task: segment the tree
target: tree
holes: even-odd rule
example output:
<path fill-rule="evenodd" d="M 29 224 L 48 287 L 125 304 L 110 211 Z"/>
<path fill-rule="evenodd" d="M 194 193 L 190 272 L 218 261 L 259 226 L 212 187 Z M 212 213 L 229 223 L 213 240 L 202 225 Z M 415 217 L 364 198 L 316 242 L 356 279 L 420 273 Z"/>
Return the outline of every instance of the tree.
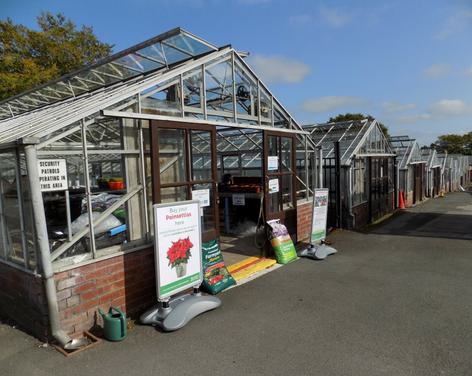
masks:
<path fill-rule="evenodd" d="M 113 46 L 99 41 L 95 35 L 91 27 L 83 26 L 78 30 L 73 22 L 60 14 L 43 13 L 36 19 L 40 31 L 30 29 L 25 26 L 13 24 L 12 19 L 0 20 L 0 101 L 51 80 L 110 55 Z"/>
<path fill-rule="evenodd" d="M 360 120 L 367 119 L 373 122 L 374 118 L 374 117 L 370 115 L 366 115 L 359 113 L 348 113 L 344 114 L 340 114 L 335 117 L 331 117 L 328 121 L 329 122 L 340 122 L 347 121 Z M 386 137 L 388 138 L 390 137 L 388 129 L 388 127 L 382 123 L 378 121 L 379 126 Z"/>
<path fill-rule="evenodd" d="M 430 145 L 440 153 L 446 152 L 449 154 L 455 154 L 472 155 L 472 131 L 463 135 L 452 134 L 440 135 L 434 144 Z"/>

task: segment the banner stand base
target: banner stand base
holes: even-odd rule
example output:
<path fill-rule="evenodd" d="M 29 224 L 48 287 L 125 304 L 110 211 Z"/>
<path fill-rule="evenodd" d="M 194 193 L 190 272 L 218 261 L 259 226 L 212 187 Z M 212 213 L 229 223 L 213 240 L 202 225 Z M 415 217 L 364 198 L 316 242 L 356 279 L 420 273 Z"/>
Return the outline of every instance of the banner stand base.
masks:
<path fill-rule="evenodd" d="M 204 295 L 196 288 L 192 294 L 187 294 L 170 299 L 169 301 L 161 302 L 141 315 L 140 320 L 141 324 L 156 325 L 166 332 L 175 331 L 185 326 L 193 318 L 207 311 L 213 310 L 221 305 L 221 301 L 218 297 L 209 295 Z"/>
<path fill-rule="evenodd" d="M 310 258 L 316 260 L 323 260 L 329 255 L 337 253 L 337 250 L 334 248 L 329 246 L 324 243 L 320 244 L 315 244 L 317 245 L 310 244 L 310 246 L 298 252 L 297 253 L 299 257 L 305 257 Z"/>

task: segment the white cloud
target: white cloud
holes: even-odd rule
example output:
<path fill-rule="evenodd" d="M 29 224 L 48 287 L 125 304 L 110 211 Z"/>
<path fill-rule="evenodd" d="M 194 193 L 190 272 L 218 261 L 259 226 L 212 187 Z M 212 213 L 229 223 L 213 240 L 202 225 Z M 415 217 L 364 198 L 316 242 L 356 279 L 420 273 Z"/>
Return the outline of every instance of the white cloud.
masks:
<path fill-rule="evenodd" d="M 469 104 L 459 99 L 442 99 L 432 104 L 427 111 L 423 113 L 406 116 L 402 116 L 397 119 L 398 123 L 403 124 L 412 124 L 417 122 L 429 120 L 434 121 L 439 119 L 443 119 L 447 117 L 459 117 L 468 116 L 472 115 L 472 104 Z"/>
<path fill-rule="evenodd" d="M 319 13 L 323 21 L 329 25 L 333 27 L 340 27 L 346 24 L 352 19 L 352 15 L 345 10 L 338 8 L 329 8 L 324 6 L 320 8 Z"/>
<path fill-rule="evenodd" d="M 472 106 L 459 99 L 444 99 L 432 104 L 430 112 L 433 114 L 439 116 L 461 116 L 466 115 L 472 113 Z"/>
<path fill-rule="evenodd" d="M 468 76 L 472 76 L 472 65 L 466 70 L 465 74 Z"/>
<path fill-rule="evenodd" d="M 430 78 L 438 78 L 443 77 L 449 74 L 451 70 L 450 66 L 446 64 L 434 64 L 423 71 L 424 75 Z"/>
<path fill-rule="evenodd" d="M 446 19 L 442 28 L 438 34 L 437 33 L 437 38 L 443 40 L 452 36 L 459 33 L 466 31 L 469 26 L 472 25 L 472 9 L 460 9 Z"/>
<path fill-rule="evenodd" d="M 299 26 L 305 25 L 309 23 L 313 20 L 312 16 L 307 14 L 301 14 L 299 15 L 294 15 L 289 17 L 289 23 L 294 25 Z"/>
<path fill-rule="evenodd" d="M 248 62 L 261 77 L 265 83 L 297 83 L 303 80 L 310 72 L 310 67 L 304 63 L 293 59 L 280 56 L 269 56 L 256 54 L 248 57 Z"/>
<path fill-rule="evenodd" d="M 415 123 L 421 121 L 429 120 L 432 118 L 431 114 L 427 113 L 421 113 L 423 114 L 419 114 L 407 116 L 402 116 L 397 119 L 397 122 L 401 124 L 410 124 Z"/>
<path fill-rule="evenodd" d="M 366 102 L 365 100 L 359 97 L 351 96 L 327 96 L 318 98 L 307 100 L 301 104 L 304 111 L 315 113 L 319 113 L 337 109 L 344 109 L 365 104 Z"/>
<path fill-rule="evenodd" d="M 412 103 L 403 104 L 395 102 L 385 102 L 381 104 L 383 105 L 382 106 L 385 111 L 389 113 L 399 112 L 403 112 L 411 110 L 416 108 L 416 105 Z"/>

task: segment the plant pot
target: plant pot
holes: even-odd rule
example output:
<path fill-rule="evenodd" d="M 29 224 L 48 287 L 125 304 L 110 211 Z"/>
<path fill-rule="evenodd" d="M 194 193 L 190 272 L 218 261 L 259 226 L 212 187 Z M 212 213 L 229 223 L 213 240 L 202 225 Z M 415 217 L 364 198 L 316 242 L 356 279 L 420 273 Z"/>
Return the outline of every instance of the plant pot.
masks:
<path fill-rule="evenodd" d="M 176 274 L 178 278 L 185 276 L 187 272 L 187 263 L 181 263 L 175 266 L 175 268 Z"/>

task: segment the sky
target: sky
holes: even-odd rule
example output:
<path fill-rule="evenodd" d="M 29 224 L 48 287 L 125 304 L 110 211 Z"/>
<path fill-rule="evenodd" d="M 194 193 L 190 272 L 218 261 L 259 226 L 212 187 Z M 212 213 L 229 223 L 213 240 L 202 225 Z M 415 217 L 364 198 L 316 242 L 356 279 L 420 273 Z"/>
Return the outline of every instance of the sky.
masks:
<path fill-rule="evenodd" d="M 60 12 L 77 24 L 91 26 L 100 40 L 114 45 L 115 53 L 175 27 L 179 26 L 218 46 L 231 45 L 237 50 L 251 53 L 247 60 L 272 92 L 300 124 L 321 123 L 340 113 L 351 112 L 370 114 L 386 125 L 392 135 L 408 135 L 427 145 L 435 141 L 440 134 L 472 132 L 472 0 L 347 1 L 223 0 L 82 0 L 78 1 L 52 0 L 0 0 L 0 19 L 12 18 L 13 22 L 36 28 L 36 17 L 43 11 Z"/>

